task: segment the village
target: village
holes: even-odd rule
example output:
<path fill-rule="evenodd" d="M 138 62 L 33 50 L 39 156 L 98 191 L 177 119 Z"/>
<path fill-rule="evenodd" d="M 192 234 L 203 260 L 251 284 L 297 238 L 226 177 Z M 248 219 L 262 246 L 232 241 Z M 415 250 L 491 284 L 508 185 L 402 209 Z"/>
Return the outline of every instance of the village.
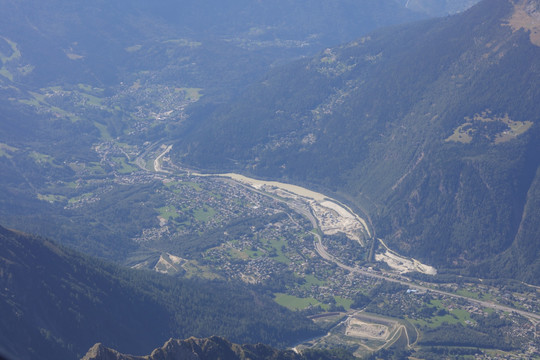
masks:
<path fill-rule="evenodd" d="M 519 314 L 490 309 L 473 302 L 467 302 L 467 298 L 493 302 L 532 312 L 539 312 L 537 291 L 525 286 L 495 285 L 467 281 L 451 283 L 431 284 L 408 277 L 408 273 L 392 267 L 385 262 L 374 263 L 366 260 L 369 250 L 369 227 L 342 205 L 323 196 L 309 200 L 290 189 L 284 190 L 274 185 L 254 185 L 226 176 L 202 176 L 173 168 L 167 156 L 160 156 L 159 171 L 155 171 L 155 159 L 167 149 L 163 147 L 155 148 L 147 160 L 134 166 L 133 162 L 141 148 L 131 148 L 112 142 L 104 142 L 95 147 L 101 161 L 93 166 L 77 164 L 81 196 L 69 200 L 65 208 L 72 211 L 94 204 L 113 193 L 119 187 L 152 186 L 154 193 L 147 203 L 153 206 L 154 217 L 153 226 L 142 228 L 131 240 L 156 254 L 130 265 L 135 268 L 150 269 L 176 276 L 198 276 L 243 281 L 275 294 L 277 302 L 292 309 L 315 315 L 336 312 L 345 316 L 354 316 L 353 301 L 360 293 L 372 299 L 365 311 L 393 318 L 405 318 L 417 327 L 427 329 L 442 323 L 457 324 L 473 328 L 480 326 L 479 320 L 495 313 L 504 320 L 506 334 L 527 343 L 529 351 L 533 354 L 538 348 L 535 324 Z M 405 283 L 411 282 L 434 289 L 421 291 L 403 285 L 380 291 L 384 279 Z M 338 263 L 322 258 L 315 245 L 319 238 L 321 245 Z M 100 167 L 112 169 L 113 177 L 101 175 Z M 401 265 L 405 260 L 395 253 L 392 258 Z M 461 300 L 434 290 L 460 295 Z M 390 251 L 381 240 L 383 250 Z"/>

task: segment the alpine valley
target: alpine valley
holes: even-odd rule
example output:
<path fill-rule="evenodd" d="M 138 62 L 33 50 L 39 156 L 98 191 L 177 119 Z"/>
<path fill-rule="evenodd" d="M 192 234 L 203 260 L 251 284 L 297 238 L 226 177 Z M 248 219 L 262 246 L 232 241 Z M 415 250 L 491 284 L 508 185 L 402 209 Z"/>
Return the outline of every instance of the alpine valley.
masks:
<path fill-rule="evenodd" d="M 483 2 L 461 15 L 381 30 L 341 47 L 326 49 L 317 56 L 274 70 L 234 101 L 201 116 L 196 111 L 190 120 L 198 124 L 177 145 L 176 159 L 190 165 L 210 169 L 243 171 L 257 176 L 279 178 L 329 189 L 365 209 L 372 218 L 377 234 L 398 251 L 445 269 L 461 269 L 463 273 L 486 277 L 510 277 L 537 284 L 540 280 L 540 213 L 537 209 L 539 188 L 540 142 L 537 126 L 540 112 L 540 42 L 537 35 L 540 13 L 536 2 L 497 1 Z"/>
<path fill-rule="evenodd" d="M 264 1 L 166 0 L 160 1 L 0 0 L 0 355 L 9 359 L 294 359 L 540 359 L 540 47 L 540 0 L 286 0 Z"/>

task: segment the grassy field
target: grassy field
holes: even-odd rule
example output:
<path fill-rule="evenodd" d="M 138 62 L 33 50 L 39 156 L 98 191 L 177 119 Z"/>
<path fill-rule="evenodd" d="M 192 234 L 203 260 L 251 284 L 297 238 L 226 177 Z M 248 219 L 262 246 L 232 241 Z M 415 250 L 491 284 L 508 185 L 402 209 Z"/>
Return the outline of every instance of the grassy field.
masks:
<path fill-rule="evenodd" d="M 67 188 L 72 189 L 76 189 L 78 185 L 77 184 L 76 182 L 66 182 L 68 183 L 64 183 Z"/>
<path fill-rule="evenodd" d="M 89 104 L 98 107 L 102 107 L 102 105 L 103 99 L 100 98 L 96 96 L 86 93 L 81 93 L 79 94 L 87 99 Z"/>
<path fill-rule="evenodd" d="M 177 209 L 173 206 L 166 206 L 164 207 L 158 208 L 157 211 L 159 212 L 160 216 L 167 220 L 169 220 L 178 216 L 178 214 Z"/>
<path fill-rule="evenodd" d="M 455 129 L 453 134 L 445 140 L 448 141 L 458 142 L 466 144 L 472 142 L 473 136 L 484 123 L 493 122 L 499 122 L 508 126 L 508 130 L 494 134 L 493 142 L 497 144 L 509 141 L 526 132 L 532 127 L 533 123 L 530 121 L 515 121 L 509 118 L 508 114 L 501 116 L 494 115 L 491 110 L 488 109 L 480 113 L 475 114 L 473 118 L 465 117 L 466 122 Z"/>
<path fill-rule="evenodd" d="M 4 67 L 3 67 L 1 68 L 0 69 L 0 75 L 10 80 L 11 81 L 13 81 L 13 74 L 8 70 Z"/>
<path fill-rule="evenodd" d="M 177 188 L 184 185 L 191 186 L 194 190 L 198 191 L 202 191 L 201 185 L 195 182 L 187 181 L 170 181 L 172 182 L 167 182 L 165 185 L 169 188 Z M 153 159 L 152 161 L 152 167 L 153 165 Z"/>
<path fill-rule="evenodd" d="M 72 198 L 67 201 L 70 203 L 74 203 L 78 201 L 92 197 L 94 194 L 92 192 L 88 192 L 76 197 Z"/>
<path fill-rule="evenodd" d="M 399 320 L 398 320 L 400 324 L 404 325 L 407 331 L 408 337 L 409 335 L 409 340 L 411 344 L 415 343 L 418 339 L 418 333 L 416 329 L 412 323 L 405 319 L 401 319 Z"/>
<path fill-rule="evenodd" d="M 311 306 L 323 305 L 320 302 L 313 298 L 301 298 L 281 293 L 275 293 L 275 301 L 279 304 L 288 308 L 292 310 L 301 310 Z"/>
<path fill-rule="evenodd" d="M 113 157 L 112 160 L 121 167 L 118 171 L 118 172 L 122 174 L 126 174 L 131 173 L 138 170 L 138 168 L 132 165 L 127 162 L 125 157 Z"/>
<path fill-rule="evenodd" d="M 248 253 L 240 251 L 236 249 L 232 248 L 231 247 L 228 251 L 230 256 L 233 258 L 244 260 L 246 260 L 250 258 L 250 256 Z"/>
<path fill-rule="evenodd" d="M 424 327 L 435 328 L 440 326 L 444 323 L 453 324 L 460 324 L 465 325 L 467 320 L 468 322 L 471 318 L 469 313 L 465 310 L 461 309 L 452 309 L 442 316 L 435 315 L 428 319 L 420 319 L 410 320 L 411 323 Z M 432 300 L 430 304 L 437 308 L 437 311 L 443 309 L 447 310 L 442 304 L 440 300 Z"/>
<path fill-rule="evenodd" d="M 286 247 L 286 242 L 282 239 L 273 239 L 268 242 L 270 246 L 274 249 L 277 254 L 277 256 L 272 258 L 275 260 L 279 262 L 281 262 L 285 264 L 290 264 L 291 260 L 287 257 L 284 254 L 282 249 L 285 245 Z"/>
<path fill-rule="evenodd" d="M 98 121 L 94 121 L 94 126 L 98 128 L 99 132 L 101 135 L 101 140 L 106 141 L 111 141 L 112 139 L 112 137 L 110 133 L 109 135 L 109 130 L 107 130 L 107 126 L 97 122 Z"/>
<path fill-rule="evenodd" d="M 309 289 L 310 288 L 313 286 L 320 286 L 325 284 L 325 282 L 321 280 L 320 280 L 313 275 L 307 275 L 303 278 L 307 281 L 306 282 L 302 287 Z"/>
<path fill-rule="evenodd" d="M 9 153 L 12 153 L 18 150 L 17 148 L 10 146 L 4 143 L 0 143 L 0 157 L 5 157 L 10 158 L 13 156 Z"/>
<path fill-rule="evenodd" d="M 471 143 L 473 139 L 472 135 L 474 134 L 474 131 L 472 127 L 472 123 L 465 123 L 454 130 L 454 132 L 451 136 L 446 139 L 447 143 L 449 141 L 458 142 L 466 144 Z"/>
<path fill-rule="evenodd" d="M 131 53 L 134 52 L 139 51 L 142 47 L 142 45 L 134 45 L 132 46 L 126 47 L 125 49 L 126 51 Z"/>
<path fill-rule="evenodd" d="M 68 119 L 73 122 L 80 120 L 79 117 L 67 111 L 56 106 L 51 105 L 45 100 L 45 96 L 46 95 L 30 91 L 29 92 L 33 98 L 29 99 L 19 99 L 18 101 L 21 103 L 38 108 L 42 107 L 52 113 L 58 118 L 64 117 Z"/>
<path fill-rule="evenodd" d="M 62 202 L 66 200 L 66 196 L 48 194 L 44 195 L 45 194 L 38 194 L 37 196 L 39 200 L 46 201 L 51 203 L 56 202 Z"/>
<path fill-rule="evenodd" d="M 464 289 L 461 289 L 456 291 L 457 294 L 470 298 L 477 299 L 479 299 L 479 295 L 478 294 Z"/>
<path fill-rule="evenodd" d="M 202 96 L 201 91 L 204 89 L 200 88 L 176 88 L 175 91 L 180 92 L 184 92 L 185 96 L 185 98 L 189 101 L 195 102 L 199 100 Z"/>
<path fill-rule="evenodd" d="M 256 251 L 249 249 L 247 249 L 242 252 L 248 255 L 247 256 L 250 258 L 255 258 L 263 256 L 265 254 L 264 252 L 260 250 L 256 250 Z"/>
<path fill-rule="evenodd" d="M 0 53 L 0 62 L 1 60 L 3 66 L 0 69 L 0 75 L 4 76 L 5 77 L 11 81 L 13 81 L 13 74 L 6 68 L 5 64 L 9 62 L 20 58 L 21 57 L 21 53 L 18 48 L 16 43 L 6 38 L 2 37 L 10 46 L 12 50 L 12 54 L 8 56 L 7 54 Z"/>
<path fill-rule="evenodd" d="M 34 92 L 30 91 L 29 94 L 33 97 L 29 99 L 20 99 L 19 102 L 24 103 L 24 104 L 37 107 L 41 105 L 47 105 L 47 104 L 44 99 L 45 99 L 45 96 L 41 94 Z"/>
<path fill-rule="evenodd" d="M 348 299 L 337 296 L 334 296 L 335 302 L 336 300 L 336 305 L 340 306 L 341 305 L 346 311 L 350 310 L 350 307 L 353 302 L 351 299 Z"/>
<path fill-rule="evenodd" d="M 198 277 L 211 280 L 216 279 L 222 279 L 219 275 L 213 272 L 208 266 L 204 266 L 200 264 L 194 260 L 191 260 L 182 265 L 182 267 L 186 272 L 186 277 L 189 278 L 194 277 Z"/>
<path fill-rule="evenodd" d="M 206 222 L 208 221 L 215 216 L 216 213 L 214 209 L 208 206 L 204 206 L 204 207 L 194 210 L 193 214 L 195 219 L 200 222 Z"/>
<path fill-rule="evenodd" d="M 521 122 L 517 121 L 513 121 L 509 120 L 511 121 L 505 123 L 509 126 L 510 130 L 497 135 L 495 139 L 495 143 L 500 143 L 505 142 L 511 140 L 524 133 L 528 131 L 532 126 L 533 122 L 529 121 Z"/>
<path fill-rule="evenodd" d="M 90 172 L 94 174 L 104 174 L 105 172 L 105 171 L 99 162 L 89 162 L 88 164 L 87 162 L 87 167 Z"/>
<path fill-rule="evenodd" d="M 54 158 L 48 155 L 36 152 L 37 151 L 32 151 L 29 156 L 33 159 L 36 164 L 41 165 L 48 164 L 55 167 L 61 167 L 60 165 L 56 165 L 54 162 Z"/>
<path fill-rule="evenodd" d="M 201 42 L 191 41 L 187 39 L 171 39 L 163 41 L 163 43 L 168 44 L 174 44 L 180 46 L 197 47 L 203 44 Z"/>

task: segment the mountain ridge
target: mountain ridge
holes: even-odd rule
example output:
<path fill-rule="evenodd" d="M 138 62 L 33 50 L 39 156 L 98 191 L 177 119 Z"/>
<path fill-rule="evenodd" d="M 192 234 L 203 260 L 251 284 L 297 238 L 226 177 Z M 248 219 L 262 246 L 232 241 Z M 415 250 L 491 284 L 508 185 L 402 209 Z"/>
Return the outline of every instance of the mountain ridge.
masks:
<path fill-rule="evenodd" d="M 213 336 L 208 338 L 196 338 L 192 337 L 184 340 L 174 339 L 170 339 L 160 348 L 154 349 L 150 355 L 142 356 L 125 355 L 120 353 L 113 349 L 107 348 L 99 343 L 94 345 L 81 360 L 173 360 L 177 359 L 188 360 L 212 360 L 216 359 L 239 360 L 334 360 L 356 359 L 351 354 L 343 351 L 338 352 L 310 350 L 300 353 L 290 350 L 277 350 L 268 346 L 263 344 L 249 345 L 240 345 L 232 343 L 221 337 L 217 336 Z"/>
<path fill-rule="evenodd" d="M 115 359 L 119 360 L 152 359 L 214 359 L 218 358 L 237 359 L 245 359 L 249 356 L 251 360 L 277 358 L 278 352 L 262 345 L 258 347 L 264 347 L 261 352 L 265 355 L 261 356 L 256 351 L 250 352 L 245 356 L 246 350 L 250 351 L 249 347 L 233 344 L 222 338 L 214 336 L 206 339 L 191 338 L 184 340 L 170 339 L 160 348 L 153 350 L 151 354 L 147 356 L 133 356 L 122 354 L 112 349 L 107 348 L 100 344 L 95 344 L 81 360 L 111 360 Z M 289 351 L 279 358 L 286 358 L 295 359 L 300 358 L 291 351 Z M 268 351 L 272 354 L 269 357 Z M 257 350 L 256 346 L 253 350 Z"/>

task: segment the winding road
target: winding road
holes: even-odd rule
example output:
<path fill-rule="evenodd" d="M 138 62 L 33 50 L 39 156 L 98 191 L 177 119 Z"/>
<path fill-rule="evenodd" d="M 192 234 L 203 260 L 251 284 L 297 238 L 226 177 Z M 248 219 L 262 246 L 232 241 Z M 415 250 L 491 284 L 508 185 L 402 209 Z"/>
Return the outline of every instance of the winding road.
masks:
<path fill-rule="evenodd" d="M 327 261 L 333 263 L 339 267 L 352 273 L 388 281 L 401 284 L 413 289 L 425 292 L 427 291 L 438 294 L 458 299 L 464 300 L 482 307 L 503 311 L 516 313 L 528 318 L 536 327 L 540 322 L 540 314 L 538 314 L 487 301 L 475 299 L 421 285 L 402 278 L 396 278 L 397 275 L 389 273 L 381 272 L 377 273 L 371 270 L 356 266 L 352 267 L 342 263 L 339 259 L 329 253 L 322 243 L 321 230 L 317 219 L 310 210 L 301 204 L 293 200 L 285 200 L 255 188 L 235 179 L 228 177 L 227 180 L 234 182 L 256 192 L 273 198 L 288 205 L 294 211 L 307 218 L 311 223 L 314 229 L 313 235 L 315 236 L 314 247 L 318 255 Z M 162 168 L 161 163 L 161 159 L 172 149 L 172 145 L 170 145 L 154 159 L 154 171 L 161 172 L 172 173 Z M 220 176 L 215 174 L 199 174 L 202 176 Z M 140 163 L 141 156 L 137 160 L 138 165 L 142 167 Z M 152 148 L 156 145 L 152 143 Z M 353 213 L 355 216 L 359 215 Z"/>
<path fill-rule="evenodd" d="M 322 237 L 318 234 L 314 234 L 316 238 L 314 245 L 317 252 L 321 257 L 330 262 L 332 262 L 338 266 L 348 271 L 370 277 L 381 279 L 392 282 L 401 284 L 420 291 L 428 291 L 442 295 L 458 299 L 462 299 L 480 306 L 497 310 L 517 313 L 529 319 L 536 325 L 540 322 L 540 315 L 522 310 L 517 309 L 507 306 L 481 300 L 474 299 L 460 295 L 432 288 L 401 279 L 397 279 L 392 277 L 388 274 L 383 273 L 379 274 L 373 272 L 362 268 L 348 266 L 342 263 L 338 260 L 325 249 L 322 243 Z"/>
<path fill-rule="evenodd" d="M 170 145 L 166 147 L 166 148 L 154 161 L 154 168 L 155 172 L 159 172 L 170 173 L 170 171 L 166 170 L 163 169 L 161 159 L 172 149 L 172 145 Z"/>

